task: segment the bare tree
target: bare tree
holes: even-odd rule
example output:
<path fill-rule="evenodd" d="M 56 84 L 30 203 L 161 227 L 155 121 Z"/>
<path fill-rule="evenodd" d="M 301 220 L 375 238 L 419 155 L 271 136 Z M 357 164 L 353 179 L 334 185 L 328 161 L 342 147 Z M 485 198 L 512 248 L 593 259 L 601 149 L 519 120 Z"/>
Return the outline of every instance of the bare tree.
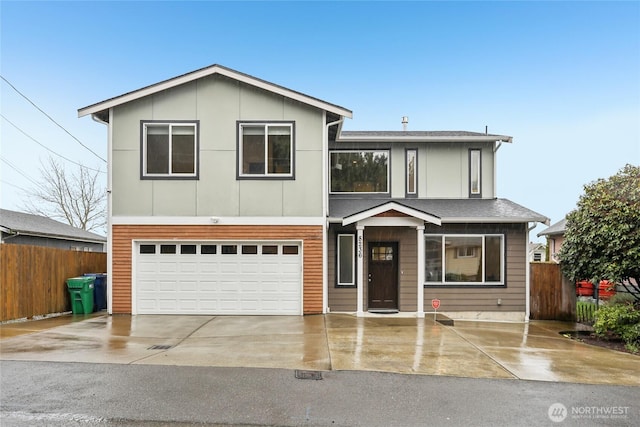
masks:
<path fill-rule="evenodd" d="M 40 162 L 41 183 L 28 192 L 28 199 L 24 208 L 28 212 L 52 218 L 84 230 L 104 232 L 106 224 L 106 191 L 101 182 L 102 174 L 99 170 L 80 166 L 71 171 L 50 157 L 46 162 Z"/>

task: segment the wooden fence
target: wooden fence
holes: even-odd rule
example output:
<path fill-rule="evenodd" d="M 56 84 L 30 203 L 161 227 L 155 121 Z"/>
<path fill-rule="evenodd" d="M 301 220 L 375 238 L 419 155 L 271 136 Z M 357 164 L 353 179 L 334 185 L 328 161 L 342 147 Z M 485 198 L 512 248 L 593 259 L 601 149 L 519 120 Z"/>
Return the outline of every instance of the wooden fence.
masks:
<path fill-rule="evenodd" d="M 551 263 L 530 263 L 530 281 L 531 311 L 530 318 L 538 320 L 553 320 L 576 321 L 576 301 L 575 284 L 563 276 L 559 264 Z"/>
<path fill-rule="evenodd" d="M 35 246 L 6 244 L 0 244 L 0 321 L 10 320 L 63 312 L 71 310 L 70 300 L 66 284 L 66 279 L 79 276 L 86 273 L 101 273 L 106 271 L 107 265 L 107 254 L 96 252 L 82 252 Z"/>

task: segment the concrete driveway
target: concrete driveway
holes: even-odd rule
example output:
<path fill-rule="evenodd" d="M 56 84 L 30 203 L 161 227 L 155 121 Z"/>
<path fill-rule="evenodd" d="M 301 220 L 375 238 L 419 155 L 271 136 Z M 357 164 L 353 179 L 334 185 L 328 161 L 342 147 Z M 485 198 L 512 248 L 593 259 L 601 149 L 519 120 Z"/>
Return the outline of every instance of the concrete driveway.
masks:
<path fill-rule="evenodd" d="M 310 316 L 110 316 L 98 313 L 87 316 L 65 316 L 37 321 L 0 324 L 0 359 L 46 361 L 159 365 L 277 368 L 326 371 L 331 370 L 356 370 L 482 378 L 520 379 L 595 384 L 640 385 L 640 356 L 595 347 L 571 340 L 558 333 L 564 330 L 575 330 L 576 324 L 547 321 L 533 321 L 529 323 L 503 323 L 456 321 L 455 326 L 446 326 L 436 322 L 430 317 L 423 319 L 388 316 L 358 318 L 345 314 L 334 314 Z"/>

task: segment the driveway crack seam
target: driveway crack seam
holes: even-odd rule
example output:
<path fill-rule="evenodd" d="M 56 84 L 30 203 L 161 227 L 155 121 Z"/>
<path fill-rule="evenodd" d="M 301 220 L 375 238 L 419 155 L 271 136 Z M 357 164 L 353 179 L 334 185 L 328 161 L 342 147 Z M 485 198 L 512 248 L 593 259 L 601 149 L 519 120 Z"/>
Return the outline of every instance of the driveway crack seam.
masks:
<path fill-rule="evenodd" d="M 196 328 L 186 336 L 182 338 L 179 342 L 174 345 L 169 349 L 163 350 L 157 353 L 151 354 L 135 360 L 128 363 L 129 364 L 135 364 L 144 360 L 148 358 L 156 356 L 160 354 L 168 352 L 171 348 L 175 348 L 181 344 L 190 337 L 205 326 L 217 318 L 217 316 L 214 316 L 206 322 L 202 324 Z"/>
<path fill-rule="evenodd" d="M 456 327 L 446 326 L 449 329 L 453 330 L 453 332 L 463 340 L 468 343 L 495 363 L 502 369 L 517 379 L 522 379 L 512 371 L 508 369 L 501 363 L 496 359 L 490 355 L 480 347 L 469 340 L 459 333 L 455 328 Z"/>

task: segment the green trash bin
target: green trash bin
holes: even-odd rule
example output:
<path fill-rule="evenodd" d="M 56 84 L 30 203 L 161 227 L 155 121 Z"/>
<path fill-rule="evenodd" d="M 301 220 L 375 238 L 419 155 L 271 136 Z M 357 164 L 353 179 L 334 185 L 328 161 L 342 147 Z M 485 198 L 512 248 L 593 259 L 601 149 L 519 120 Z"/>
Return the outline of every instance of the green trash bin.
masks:
<path fill-rule="evenodd" d="M 94 277 L 86 276 L 88 277 L 80 277 L 70 278 L 66 281 L 70 297 L 73 314 L 89 314 L 93 312 L 94 306 Z"/>

